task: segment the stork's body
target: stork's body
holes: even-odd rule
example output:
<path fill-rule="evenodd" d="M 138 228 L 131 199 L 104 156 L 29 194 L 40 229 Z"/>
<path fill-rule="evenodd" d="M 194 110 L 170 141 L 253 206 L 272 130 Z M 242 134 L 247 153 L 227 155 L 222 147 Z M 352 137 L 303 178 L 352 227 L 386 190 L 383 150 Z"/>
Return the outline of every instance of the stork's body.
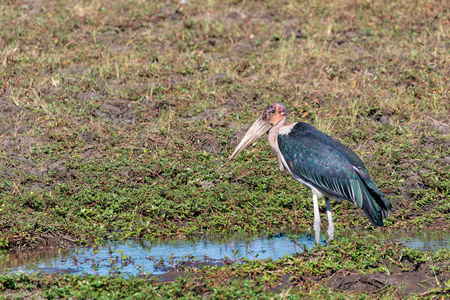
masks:
<path fill-rule="evenodd" d="M 383 226 L 383 218 L 387 218 L 392 206 L 390 202 L 372 181 L 361 159 L 352 151 L 338 141 L 325 134 L 308 124 L 301 122 L 285 125 L 288 113 L 286 107 L 277 103 L 267 107 L 259 118 L 248 131 L 232 155 L 230 160 L 266 132 L 268 132 L 268 139 L 272 152 L 276 155 L 280 171 L 288 170 L 295 180 L 311 189 L 313 196 L 315 239 L 318 244 L 320 235 L 320 221 L 318 203 L 318 198 L 326 197 L 328 224 L 329 222 L 328 232 L 330 240 L 334 238 L 334 226 L 331 213 L 330 198 L 338 200 L 345 199 L 350 201 L 363 210 L 373 226 Z"/>

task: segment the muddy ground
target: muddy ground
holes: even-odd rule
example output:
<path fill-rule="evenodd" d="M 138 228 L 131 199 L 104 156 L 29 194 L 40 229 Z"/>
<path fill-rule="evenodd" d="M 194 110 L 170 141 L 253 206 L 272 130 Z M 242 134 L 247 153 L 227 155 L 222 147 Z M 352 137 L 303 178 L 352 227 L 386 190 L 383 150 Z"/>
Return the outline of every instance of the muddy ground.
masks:
<path fill-rule="evenodd" d="M 414 4 L 403 1 L 367 3 L 362 1 L 343 1 L 318 3 L 264 2 L 181 3 L 177 1 L 131 4 L 127 1 L 66 4 L 26 0 L 6 3 L 0 13 L 0 249 L 44 248 L 56 242 L 65 246 L 101 243 L 104 239 L 163 238 L 271 231 L 290 226 L 299 226 L 311 231 L 312 221 L 311 193 L 286 176 L 280 176 L 266 141 L 261 141 L 230 163 L 227 159 L 237 143 L 265 106 L 274 102 L 283 102 L 291 112 L 290 120 L 308 122 L 343 142 L 362 158 L 376 183 L 392 202 L 394 209 L 383 230 L 447 230 L 450 218 L 449 176 L 450 172 L 450 97 L 448 91 L 448 9 L 440 2 Z M 333 290 L 383 293 L 387 286 L 395 286 L 394 294 L 402 297 L 410 293 L 429 295 L 430 287 L 449 280 L 448 264 L 424 262 L 398 270 L 401 259 L 395 263 L 383 261 L 389 272 L 360 273 L 348 268 L 321 276 L 282 274 L 280 286 L 267 289 L 283 290 L 322 283 Z M 362 212 L 349 203 L 332 203 L 336 221 L 340 229 L 374 230 Z"/>
<path fill-rule="evenodd" d="M 276 283 L 267 288 L 268 291 L 279 292 L 289 289 L 298 289 L 316 284 L 321 284 L 331 288 L 336 291 L 344 291 L 353 293 L 360 292 L 375 295 L 379 295 L 389 289 L 397 296 L 404 297 L 413 294 L 423 297 L 429 295 L 431 290 L 446 282 L 450 279 L 450 272 L 446 271 L 435 271 L 436 268 L 448 269 L 449 265 L 448 262 L 432 263 L 421 263 L 417 264 L 411 263 L 406 258 L 400 262 L 402 268 L 397 264 L 387 260 L 382 262 L 383 266 L 390 270 L 389 274 L 383 273 L 371 273 L 361 274 L 347 270 L 342 270 L 335 273 L 330 277 L 299 275 L 294 273 L 281 275 Z M 197 288 L 205 284 L 200 281 L 194 279 L 199 278 L 204 274 L 189 273 L 189 271 L 183 271 L 183 269 L 203 266 L 205 264 L 200 263 L 195 265 L 188 264 L 184 266 L 170 270 L 166 274 L 156 276 L 160 282 L 173 282 L 182 277 L 193 275 L 195 284 Z M 223 266 L 223 263 L 218 263 L 219 266 Z M 210 266 L 217 264 L 208 264 Z"/>

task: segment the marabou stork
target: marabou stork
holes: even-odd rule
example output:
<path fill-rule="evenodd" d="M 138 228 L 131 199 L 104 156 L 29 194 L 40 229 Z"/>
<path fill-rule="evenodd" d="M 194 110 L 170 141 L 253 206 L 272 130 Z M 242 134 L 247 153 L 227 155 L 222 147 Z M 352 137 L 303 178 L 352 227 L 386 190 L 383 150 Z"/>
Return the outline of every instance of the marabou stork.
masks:
<path fill-rule="evenodd" d="M 323 133 L 307 123 L 299 122 L 285 125 L 287 120 L 288 114 L 287 108 L 283 104 L 276 103 L 266 107 L 257 121 L 253 124 L 230 157 L 232 159 L 266 132 L 268 132 L 268 141 L 273 153 L 277 157 L 278 167 L 281 172 L 287 169 L 294 179 L 312 190 L 313 198 L 315 241 L 319 244 L 320 232 L 320 221 L 318 199 L 322 197 L 326 198 L 328 222 L 328 234 L 330 240 L 334 239 L 334 227 L 330 204 L 330 198 L 334 198 L 340 203 L 342 198 L 348 200 L 363 210 L 373 226 L 383 226 L 383 218 L 387 218 L 392 205 L 371 179 L 361 159 L 351 150 L 333 138 Z"/>

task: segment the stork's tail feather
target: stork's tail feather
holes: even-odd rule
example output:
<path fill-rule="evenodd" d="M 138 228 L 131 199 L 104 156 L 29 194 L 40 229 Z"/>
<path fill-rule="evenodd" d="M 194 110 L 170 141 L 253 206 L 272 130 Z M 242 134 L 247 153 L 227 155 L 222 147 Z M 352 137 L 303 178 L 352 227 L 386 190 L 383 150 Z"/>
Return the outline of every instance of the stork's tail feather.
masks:
<path fill-rule="evenodd" d="M 383 218 L 387 218 L 389 216 L 389 212 L 392 211 L 392 206 L 391 202 L 387 198 L 376 186 L 373 181 L 369 178 L 360 177 L 361 179 L 361 183 L 363 202 L 362 208 L 367 216 L 371 222 L 373 226 L 383 226 Z"/>

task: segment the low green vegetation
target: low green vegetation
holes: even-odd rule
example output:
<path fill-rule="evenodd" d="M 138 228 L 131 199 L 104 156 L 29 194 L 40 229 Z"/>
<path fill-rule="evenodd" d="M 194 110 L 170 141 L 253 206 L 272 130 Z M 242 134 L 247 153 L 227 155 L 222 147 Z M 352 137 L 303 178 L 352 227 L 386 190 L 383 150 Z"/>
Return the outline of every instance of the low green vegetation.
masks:
<path fill-rule="evenodd" d="M 108 239 L 144 238 L 149 239 L 269 231 L 285 227 L 299 227 L 310 231 L 313 222 L 311 193 L 288 176 L 280 175 L 266 141 L 262 140 L 229 163 L 228 158 L 241 136 L 266 105 L 282 101 L 291 112 L 290 120 L 307 122 L 338 139 L 360 155 L 376 183 L 393 202 L 394 211 L 383 230 L 436 229 L 447 230 L 450 219 L 450 144 L 448 75 L 450 71 L 448 47 L 449 30 L 448 7 L 441 1 L 230 1 L 101 1 L 79 1 L 72 3 L 52 1 L 3 1 L 0 5 L 0 248 L 34 247 L 59 242 L 71 244 L 96 244 Z M 199 279 L 182 279 L 172 284 L 155 285 L 145 279 L 101 278 L 97 286 L 94 277 L 25 275 L 2 275 L 3 289 L 26 293 L 68 281 L 73 288 L 67 291 L 49 289 L 43 297 L 107 297 L 113 287 L 132 291 L 138 285 L 147 287 L 157 295 L 181 296 L 181 290 L 213 297 L 253 297 L 289 297 L 267 291 L 264 280 L 248 279 L 230 284 L 228 278 L 217 286 L 205 283 L 205 293 L 191 291 Z M 371 229 L 368 220 L 351 203 L 332 204 L 337 229 Z M 317 283 L 309 292 L 311 298 L 330 297 L 331 289 Z M 280 261 L 274 263 L 279 272 L 299 272 L 292 266 L 286 266 Z M 350 266 L 333 256 L 347 270 L 359 269 L 360 262 Z M 339 269 L 338 265 L 320 270 L 330 276 Z M 343 240 L 339 245 L 352 249 L 352 240 Z M 362 252 L 372 243 L 365 241 L 359 246 Z M 260 268 L 248 262 L 238 268 Z M 339 292 L 335 297 L 353 297 Z M 396 295 L 394 291 L 387 291 L 385 296 Z M 103 289 L 104 280 L 112 283 Z M 262 288 L 252 288 L 256 281 Z"/>
<path fill-rule="evenodd" d="M 6 274 L 0 275 L 0 289 L 7 298 L 20 298 L 29 296 L 37 291 L 45 299 L 74 298 L 90 298 L 101 299 L 124 298 L 142 299 L 157 298 L 182 298 L 186 299 L 201 298 L 224 298 L 293 299 L 312 298 L 365 299 L 380 298 L 385 299 L 400 298 L 404 296 L 435 298 L 450 292 L 449 268 L 450 251 L 439 251 L 435 253 L 425 252 L 409 249 L 395 243 L 380 241 L 374 236 L 364 238 L 345 239 L 333 242 L 327 247 L 317 247 L 299 254 L 285 257 L 279 260 L 251 260 L 239 259 L 237 263 L 218 268 L 209 266 L 194 268 L 188 267 L 172 275 L 172 279 L 165 278 L 166 282 L 161 282 L 160 277 L 150 276 L 125 278 L 120 276 L 67 275 L 24 274 L 14 275 Z M 396 285 L 401 279 L 403 284 Z"/>

